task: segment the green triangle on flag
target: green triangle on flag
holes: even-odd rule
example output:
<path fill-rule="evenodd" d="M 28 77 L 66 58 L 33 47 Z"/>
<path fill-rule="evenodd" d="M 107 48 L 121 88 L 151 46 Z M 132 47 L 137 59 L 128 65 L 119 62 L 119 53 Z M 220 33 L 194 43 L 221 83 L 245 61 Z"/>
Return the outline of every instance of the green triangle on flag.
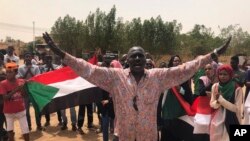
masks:
<path fill-rule="evenodd" d="M 60 89 L 50 86 L 35 82 L 28 82 L 26 86 L 26 89 L 29 95 L 29 97 L 34 107 L 37 111 L 41 112 L 46 105 L 50 102 L 59 90 Z"/>

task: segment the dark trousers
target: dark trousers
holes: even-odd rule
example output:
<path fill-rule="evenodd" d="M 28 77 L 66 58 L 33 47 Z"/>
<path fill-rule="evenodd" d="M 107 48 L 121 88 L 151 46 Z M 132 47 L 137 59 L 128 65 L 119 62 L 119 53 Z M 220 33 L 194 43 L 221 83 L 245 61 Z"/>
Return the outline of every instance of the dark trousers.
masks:
<path fill-rule="evenodd" d="M 4 129 L 3 125 L 4 127 L 4 122 L 6 125 L 6 121 L 4 113 L 0 113 L 0 130 Z"/>
<path fill-rule="evenodd" d="M 78 128 L 82 128 L 84 122 L 85 112 L 85 106 L 87 109 L 87 113 L 88 123 L 88 127 L 91 127 L 93 123 L 93 108 L 92 104 L 84 104 L 79 106 L 78 117 Z"/>
<path fill-rule="evenodd" d="M 30 112 L 30 101 L 27 97 L 25 100 L 25 102 L 26 114 L 28 126 L 31 127 L 31 123 Z"/>
<path fill-rule="evenodd" d="M 57 118 L 59 123 L 63 121 L 62 120 L 61 111 L 59 111 L 61 110 L 57 111 Z M 50 113 L 46 113 L 45 116 L 46 122 L 50 122 Z"/>
<path fill-rule="evenodd" d="M 163 127 L 161 131 L 161 141 L 193 141 L 193 127 L 187 123 L 181 120 L 176 118 L 177 119 L 173 119 L 163 120 Z"/>
<path fill-rule="evenodd" d="M 102 109 L 102 103 L 100 102 L 98 103 L 96 103 L 97 109 L 97 114 L 99 122 L 99 125 L 102 126 L 102 119 L 101 115 Z"/>
<path fill-rule="evenodd" d="M 208 134 L 194 134 L 193 137 L 193 141 L 210 141 L 210 138 Z"/>
<path fill-rule="evenodd" d="M 112 129 L 110 128 L 114 129 L 114 119 L 110 118 L 108 115 L 108 114 L 104 115 L 102 117 L 102 127 L 103 137 L 103 141 L 109 141 L 109 129 Z"/>
<path fill-rule="evenodd" d="M 31 124 L 30 111 L 30 100 L 27 98 L 25 98 L 25 102 L 26 114 L 28 126 L 31 128 Z M 40 127 L 41 125 L 41 115 L 38 110 L 37 112 L 35 108 L 34 107 L 35 113 L 35 118 L 37 127 Z"/>
<path fill-rule="evenodd" d="M 41 127 L 41 114 L 37 111 L 35 109 L 35 118 L 37 127 Z M 31 126 L 30 125 L 30 127 L 31 127 Z"/>

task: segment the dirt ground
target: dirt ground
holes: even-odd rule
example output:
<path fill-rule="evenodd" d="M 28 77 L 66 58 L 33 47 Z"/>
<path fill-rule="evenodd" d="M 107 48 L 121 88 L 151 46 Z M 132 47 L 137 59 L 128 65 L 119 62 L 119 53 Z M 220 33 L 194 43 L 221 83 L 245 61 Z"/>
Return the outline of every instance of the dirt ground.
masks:
<path fill-rule="evenodd" d="M 95 131 L 96 130 L 88 130 L 87 126 L 86 128 L 86 122 L 88 121 L 85 121 L 83 129 L 85 133 L 84 135 L 80 135 L 77 131 L 72 131 L 71 128 L 70 117 L 69 110 L 66 110 L 66 112 L 68 119 L 69 123 L 68 124 L 68 129 L 63 131 L 59 129 L 62 126 L 58 126 L 57 114 L 55 113 L 53 113 L 49 116 L 51 117 L 50 126 L 46 127 L 45 131 L 36 131 L 35 115 L 33 107 L 31 107 L 31 115 L 32 125 L 32 129 L 30 133 L 30 140 L 33 141 L 81 141 L 102 141 L 102 133 L 97 134 Z M 16 141 L 23 140 L 20 128 L 19 123 L 18 121 L 15 121 L 14 131 L 15 133 L 15 139 Z M 94 125 L 98 126 L 98 120 L 97 115 L 98 114 L 94 113 Z M 42 122 L 41 120 L 42 126 L 45 122 L 45 118 L 46 117 L 42 116 Z M 78 107 L 77 105 L 76 110 L 78 113 Z M 110 139 L 112 139 L 112 136 L 110 136 Z M 87 119 L 87 117 L 84 118 Z"/>

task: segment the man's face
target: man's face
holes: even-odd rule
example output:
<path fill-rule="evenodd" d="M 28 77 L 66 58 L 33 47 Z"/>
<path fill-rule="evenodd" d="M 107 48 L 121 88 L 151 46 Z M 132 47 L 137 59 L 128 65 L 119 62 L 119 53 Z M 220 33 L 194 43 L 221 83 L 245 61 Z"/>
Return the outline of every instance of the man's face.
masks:
<path fill-rule="evenodd" d="M 15 70 L 13 70 L 9 69 L 11 70 L 6 70 L 6 79 L 10 80 L 15 78 L 15 77 L 17 73 L 17 71 Z"/>
<path fill-rule="evenodd" d="M 230 63 L 232 68 L 235 70 L 238 68 L 238 64 L 240 64 L 238 62 L 232 59 L 231 58 L 231 62 Z"/>
<path fill-rule="evenodd" d="M 8 48 L 7 51 L 8 56 L 9 55 L 13 55 L 14 49 L 12 48 Z"/>
<path fill-rule="evenodd" d="M 145 57 L 144 50 L 140 47 L 133 47 L 129 50 L 128 55 L 128 62 L 131 72 L 142 73 L 144 72 L 144 68 L 146 63 L 146 59 Z"/>
<path fill-rule="evenodd" d="M 27 65 L 31 65 L 32 56 L 28 54 L 29 55 L 25 55 L 25 64 Z"/>

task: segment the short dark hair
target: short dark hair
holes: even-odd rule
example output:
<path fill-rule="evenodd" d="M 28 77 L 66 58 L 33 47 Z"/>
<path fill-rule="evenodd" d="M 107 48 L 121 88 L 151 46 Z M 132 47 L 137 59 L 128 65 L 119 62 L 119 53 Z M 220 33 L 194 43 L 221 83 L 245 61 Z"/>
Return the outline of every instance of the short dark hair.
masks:
<path fill-rule="evenodd" d="M 11 49 L 15 50 L 14 46 L 8 46 L 7 49 Z"/>
<path fill-rule="evenodd" d="M 24 54 L 24 58 L 25 57 L 28 55 L 32 56 L 33 54 L 30 52 L 25 52 Z"/>
<path fill-rule="evenodd" d="M 236 54 L 235 56 L 233 56 L 232 55 L 231 60 L 235 60 L 234 61 L 239 63 L 239 58 Z"/>

